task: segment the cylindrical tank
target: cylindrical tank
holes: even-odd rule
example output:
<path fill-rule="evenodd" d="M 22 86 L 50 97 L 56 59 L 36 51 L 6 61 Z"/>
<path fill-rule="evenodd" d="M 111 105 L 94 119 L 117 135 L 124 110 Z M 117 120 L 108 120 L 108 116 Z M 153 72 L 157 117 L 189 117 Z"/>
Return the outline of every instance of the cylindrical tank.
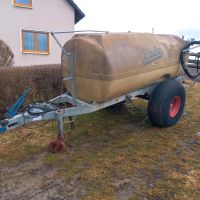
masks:
<path fill-rule="evenodd" d="M 74 67 L 75 73 L 76 93 L 76 97 L 87 102 L 93 102 L 91 101 L 102 102 L 120 96 L 134 90 L 139 89 L 157 82 L 177 76 L 182 72 L 180 68 L 179 61 L 180 52 L 185 43 L 181 38 L 173 35 L 161 35 L 146 33 L 107 33 L 96 34 L 80 34 L 76 35 L 63 46 L 66 51 L 74 54 Z M 69 58 L 62 53 L 62 59 L 63 77 L 69 77 Z M 71 91 L 70 81 L 66 80 L 64 84 L 67 89 Z"/>

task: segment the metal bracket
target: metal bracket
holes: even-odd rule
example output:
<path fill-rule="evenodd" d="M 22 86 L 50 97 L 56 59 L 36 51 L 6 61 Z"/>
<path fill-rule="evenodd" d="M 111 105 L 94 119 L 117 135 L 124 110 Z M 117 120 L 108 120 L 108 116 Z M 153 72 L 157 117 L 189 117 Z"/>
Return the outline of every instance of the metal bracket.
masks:
<path fill-rule="evenodd" d="M 53 37 L 59 46 L 61 48 L 63 52 L 69 59 L 70 67 L 69 65 L 70 71 L 70 76 L 68 77 L 66 77 L 62 80 L 65 81 L 70 81 L 71 89 L 72 96 L 73 100 L 73 104 L 76 105 L 76 92 L 75 77 L 74 72 L 75 74 L 74 67 L 74 56 L 73 52 L 69 52 L 69 53 L 64 49 L 62 45 L 59 41 L 55 35 L 56 34 L 64 33 L 65 32 L 50 32 Z M 71 32 L 67 32 L 65 33 L 70 33 Z"/>

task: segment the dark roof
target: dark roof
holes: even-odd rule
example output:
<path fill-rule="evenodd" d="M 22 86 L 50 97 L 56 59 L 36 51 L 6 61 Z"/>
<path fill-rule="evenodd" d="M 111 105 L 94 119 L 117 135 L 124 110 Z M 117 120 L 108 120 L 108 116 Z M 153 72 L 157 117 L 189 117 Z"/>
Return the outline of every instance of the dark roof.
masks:
<path fill-rule="evenodd" d="M 74 8 L 75 12 L 75 24 L 79 22 L 81 19 L 85 17 L 85 15 L 80 9 L 74 2 L 73 0 L 67 0 L 72 7 Z"/>

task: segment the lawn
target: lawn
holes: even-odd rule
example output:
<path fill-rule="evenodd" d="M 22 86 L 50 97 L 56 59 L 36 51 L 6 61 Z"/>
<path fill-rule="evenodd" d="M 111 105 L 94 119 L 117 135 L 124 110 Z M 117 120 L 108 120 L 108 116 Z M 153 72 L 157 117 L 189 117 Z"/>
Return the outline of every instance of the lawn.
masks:
<path fill-rule="evenodd" d="M 0 136 L 0 159 L 1 181 L 0 199 L 56 199 L 111 200 L 117 199 L 121 200 L 150 199 L 155 200 L 170 199 L 185 199 L 189 200 L 200 199 L 200 105 L 200 99 L 199 84 L 196 84 L 191 90 L 187 91 L 187 100 L 184 114 L 178 124 L 173 127 L 167 128 L 161 128 L 153 127 L 146 116 L 146 110 L 147 102 L 141 100 L 137 100 L 121 109 L 115 110 L 102 110 L 88 115 L 80 116 L 75 119 L 75 130 L 71 131 L 67 122 L 65 126 L 66 137 L 65 138 L 66 148 L 64 153 L 51 154 L 47 151 L 47 147 L 50 140 L 56 136 L 56 126 L 55 122 L 42 123 L 22 128 Z"/>

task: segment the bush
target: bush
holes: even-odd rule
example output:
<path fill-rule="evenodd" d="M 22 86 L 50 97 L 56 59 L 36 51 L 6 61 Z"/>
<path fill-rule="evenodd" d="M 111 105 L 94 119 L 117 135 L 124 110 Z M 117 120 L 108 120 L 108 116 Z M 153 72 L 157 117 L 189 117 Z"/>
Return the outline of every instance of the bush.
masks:
<path fill-rule="evenodd" d="M 62 89 L 62 80 L 61 65 L 47 65 L 45 66 L 41 66 L 21 67 L 1 68 L 0 71 L 0 109 L 7 107 L 13 104 L 17 99 L 23 93 L 26 88 L 32 88 L 32 93 L 28 96 L 27 103 L 35 101 L 45 101 L 50 99 L 60 94 Z"/>
<path fill-rule="evenodd" d="M 14 56 L 10 48 L 4 41 L 0 40 L 0 67 L 4 67 L 11 66 L 14 64 Z"/>

